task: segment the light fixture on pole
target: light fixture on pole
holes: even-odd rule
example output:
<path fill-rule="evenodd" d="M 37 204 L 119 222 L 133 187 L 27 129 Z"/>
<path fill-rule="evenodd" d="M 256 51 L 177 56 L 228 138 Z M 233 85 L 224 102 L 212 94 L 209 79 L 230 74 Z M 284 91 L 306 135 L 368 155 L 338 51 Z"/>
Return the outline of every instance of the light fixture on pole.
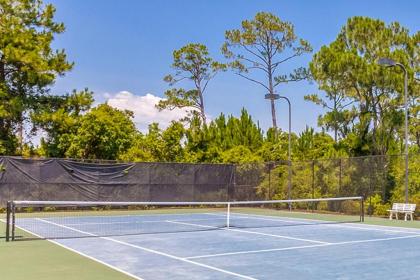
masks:
<path fill-rule="evenodd" d="M 289 165 L 288 172 L 288 199 L 291 199 L 292 175 L 292 171 L 291 168 L 292 164 L 291 159 L 291 124 L 292 120 L 291 111 L 291 104 L 290 100 L 286 97 L 285 96 L 281 96 L 278 94 L 266 94 L 264 99 L 274 100 L 281 99 L 285 99 L 288 103 L 289 120 L 288 127 L 288 167 Z M 289 210 L 291 206 L 289 203 Z"/>
<path fill-rule="evenodd" d="M 405 153 L 405 203 L 408 203 L 408 74 L 406 69 L 403 64 L 400 63 L 388 58 L 381 58 L 378 60 L 378 64 L 383 66 L 392 67 L 398 66 L 399 67 L 403 70 L 404 74 L 404 96 L 405 116 Z"/>

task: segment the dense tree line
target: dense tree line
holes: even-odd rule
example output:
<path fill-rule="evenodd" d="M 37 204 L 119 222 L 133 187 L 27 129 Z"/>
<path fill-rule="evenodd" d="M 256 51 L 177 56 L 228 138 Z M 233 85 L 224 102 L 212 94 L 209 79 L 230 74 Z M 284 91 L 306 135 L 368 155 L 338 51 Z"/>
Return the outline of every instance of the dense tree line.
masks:
<path fill-rule="evenodd" d="M 322 94 L 308 94 L 304 98 L 325 108 L 325 113 L 319 116 L 320 133 L 309 127 L 300 133 L 292 135 L 292 161 L 299 161 L 372 155 L 390 155 L 403 153 L 404 118 L 403 97 L 403 75 L 399 69 L 390 69 L 378 65 L 377 60 L 382 57 L 389 57 L 402 63 L 408 70 L 410 154 L 418 155 L 420 148 L 420 86 L 418 76 L 420 72 L 420 30 L 413 33 L 395 21 L 387 25 L 381 20 L 364 17 L 353 17 L 343 26 L 336 39 L 315 53 L 310 64 L 296 69 L 291 73 L 279 74 L 282 65 L 293 58 L 313 52 L 310 43 L 295 34 L 293 25 L 270 13 L 257 13 L 253 19 L 242 21 L 240 28 L 226 31 L 224 44 L 220 50 L 226 58 L 226 63 L 213 60 L 205 44 L 191 43 L 173 52 L 172 73 L 163 78 L 171 87 L 164 93 L 166 98 L 157 105 L 158 109 L 188 108 L 189 114 L 186 119 L 172 122 L 165 130 L 153 122 L 145 134 L 137 130 L 133 121 L 133 112 L 120 110 L 103 103 L 94 107 L 93 93 L 86 89 L 65 94 L 50 92 L 56 78 L 71 70 L 74 63 L 67 61 L 65 50 L 56 50 L 51 47 L 54 37 L 65 30 L 64 24 L 54 21 L 55 8 L 51 5 L 44 5 L 41 0 L 1 0 L 0 5 L 0 155 L 14 155 L 143 161 L 232 163 L 273 162 L 287 159 L 288 134 L 277 128 L 274 99 L 270 100 L 274 127 L 264 132 L 244 108 L 238 117 L 222 114 L 210 121 L 206 118 L 205 103 L 207 85 L 217 73 L 233 70 L 238 76 L 262 86 L 272 98 L 278 84 L 310 79 L 317 83 Z M 42 132 L 44 136 L 37 147 L 25 142 L 23 135 L 25 130 L 31 134 Z M 398 181 L 403 175 L 402 166 L 396 162 L 391 162 L 390 180 Z M 420 193 L 419 179 L 410 180 L 411 193 Z M 420 162 L 412 161 L 411 169 L 418 174 Z M 396 187 L 389 184 L 387 193 Z M 186 86 L 174 88 L 174 84 Z"/>

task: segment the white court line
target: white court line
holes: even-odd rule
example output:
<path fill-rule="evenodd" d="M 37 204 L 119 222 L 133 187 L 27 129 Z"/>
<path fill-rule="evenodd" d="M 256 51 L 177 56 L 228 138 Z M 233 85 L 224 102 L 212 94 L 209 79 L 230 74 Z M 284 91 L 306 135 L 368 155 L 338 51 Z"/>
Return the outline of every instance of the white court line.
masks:
<path fill-rule="evenodd" d="M 47 239 L 47 241 L 66 249 L 77 254 L 92 260 L 96 262 L 106 266 L 121 273 L 138 280 L 146 280 L 121 269 L 117 267 L 102 261 L 96 258 L 83 253 L 53 240 Z M 27 229 L 25 229 L 19 226 L 15 225 L 19 229 L 39 238 L 44 239 L 44 237 L 37 234 Z"/>
<path fill-rule="evenodd" d="M 290 247 L 278 248 L 270 249 L 254 250 L 244 251 L 240 251 L 224 253 L 214 254 L 202 255 L 196 256 L 186 257 L 186 259 L 192 259 L 207 258 L 224 256 L 237 255 L 244 254 L 263 253 L 267 252 L 284 251 L 290 250 L 307 248 L 320 247 L 327 246 L 331 244 L 314 244 L 312 245 L 298 246 Z"/>
<path fill-rule="evenodd" d="M 298 238 L 287 236 L 278 235 L 252 231 L 237 229 L 228 228 L 227 230 L 232 231 L 247 233 L 255 234 L 260 235 L 274 237 L 292 240 L 302 241 L 314 243 L 323 244 L 331 244 L 328 242 L 321 241 L 309 239 Z"/>
<path fill-rule="evenodd" d="M 130 247 L 142 250 L 147 252 L 152 253 L 163 256 L 180 261 L 206 268 L 212 270 L 220 272 L 234 276 L 244 279 L 252 280 L 256 280 L 258 279 L 244 275 L 233 272 L 208 265 L 189 260 L 162 252 L 155 250 L 143 247 L 122 241 L 108 237 L 104 237 L 98 236 L 89 232 L 79 230 L 52 222 L 38 218 L 36 219 L 47 223 L 52 224 L 56 226 L 64 228 L 84 234 L 98 238 L 110 241 Z"/>
<path fill-rule="evenodd" d="M 223 229 L 218 227 L 205 225 L 194 224 L 181 221 L 171 220 L 166 220 L 165 222 L 177 224 L 193 226 L 205 228 L 219 229 Z"/>
<path fill-rule="evenodd" d="M 318 244 L 302 246 L 298 246 L 281 248 L 268 249 L 260 250 L 240 251 L 224 253 L 216 254 L 203 255 L 197 256 L 186 257 L 186 259 L 193 259 L 206 258 L 226 256 L 234 255 L 251 254 L 271 252 L 293 250 L 309 248 L 320 247 L 334 246 L 350 244 L 366 243 L 375 242 L 395 240 L 402 239 L 416 238 L 420 237 L 420 235 L 410 235 L 412 236 L 393 237 L 389 238 L 371 239 L 365 240 L 347 241 L 334 243 L 322 244 Z"/>
<path fill-rule="evenodd" d="M 338 224 L 332 224 L 327 221 L 309 219 L 301 218 L 285 217 L 281 217 L 276 218 L 276 216 L 262 216 L 264 217 L 271 217 L 274 219 L 268 219 L 273 221 L 277 220 L 285 222 L 294 223 L 298 225 L 297 221 L 293 221 L 293 219 L 298 220 L 313 222 L 312 224 L 322 225 L 334 227 L 349 228 L 365 230 L 380 231 L 388 232 L 403 233 L 410 233 L 408 234 L 416 233 L 420 233 L 418 229 L 412 228 L 405 230 L 401 230 L 401 228 L 397 227 L 363 224 L 365 226 L 354 226 Z M 234 213 L 237 215 L 248 217 L 255 217 L 256 219 L 266 219 L 261 217 L 261 215 Z M 289 220 L 282 220 L 284 219 L 291 219 Z M 208 213 L 211 214 L 213 213 Z"/>
<path fill-rule="evenodd" d="M 418 229 L 414 228 L 411 228 L 407 230 L 401 230 L 401 228 L 397 227 L 363 224 L 363 226 L 354 226 L 328 223 L 328 221 L 317 220 L 301 218 L 285 217 L 270 216 L 266 216 L 254 214 L 235 213 L 232 215 L 237 215 L 250 218 L 262 220 L 275 221 L 280 221 L 293 224 L 300 225 L 299 222 L 292 220 L 300 220 L 304 221 L 312 222 L 311 225 L 319 225 L 333 227 L 348 228 L 353 229 L 368 230 L 377 231 L 401 233 L 406 233 L 410 234 L 415 233 L 420 233 Z M 219 215 L 221 214 L 207 213 L 207 215 Z M 263 218 L 265 217 L 272 217 L 270 218 Z"/>
<path fill-rule="evenodd" d="M 364 227 L 369 228 L 372 230 L 376 230 L 391 231 L 409 233 L 419 233 L 420 235 L 420 229 L 418 228 L 411 228 L 403 227 L 389 226 L 379 225 L 367 224 L 363 224 L 363 227 L 359 227 L 364 229 L 366 228 Z M 400 230 L 402 229 L 407 229 L 406 231 Z M 354 227 L 349 225 L 348 227 Z"/>
<path fill-rule="evenodd" d="M 307 242 L 323 244 L 328 244 L 330 243 L 316 240 L 298 238 L 287 236 L 271 234 L 253 231 L 239 229 L 229 228 L 219 228 L 223 230 L 232 231 L 246 233 L 257 235 L 267 236 L 272 237 L 284 239 L 294 240 Z M 190 223 L 181 222 L 168 220 L 167 222 L 179 224 L 194 226 L 199 227 L 210 228 L 219 229 L 218 227 L 212 226 L 202 225 Z"/>

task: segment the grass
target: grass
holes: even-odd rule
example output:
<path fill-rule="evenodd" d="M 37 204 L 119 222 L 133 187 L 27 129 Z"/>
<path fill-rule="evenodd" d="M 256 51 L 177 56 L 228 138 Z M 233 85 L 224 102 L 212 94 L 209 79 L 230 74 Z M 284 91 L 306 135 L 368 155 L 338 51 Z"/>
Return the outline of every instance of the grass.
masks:
<path fill-rule="evenodd" d="M 2 279 L 25 280 L 32 279 L 55 280 L 72 280 L 76 279 L 81 280 L 128 280 L 132 278 L 99 263 L 72 252 L 45 240 L 39 240 L 16 242 L 5 242 L 4 234 L 5 230 L 5 224 L 0 221 L 0 263 L 2 264 L 1 273 Z"/>
<path fill-rule="evenodd" d="M 0 272 L 3 279 L 25 280 L 30 279 L 57 280 L 56 279 L 62 280 L 75 279 L 76 275 L 78 280 L 127 280 L 132 278 L 126 275 L 101 264 L 65 249 L 46 240 L 37 240 L 14 242 L 5 242 L 5 223 L 0 221 L 0 261 L 2 268 Z M 352 216 L 344 215 L 335 215 L 324 213 L 314 213 L 290 212 L 283 210 L 240 208 L 242 209 L 233 209 L 233 212 L 238 211 L 242 213 L 250 213 L 260 215 L 313 219 L 331 221 L 354 221 L 358 219 L 357 215 Z M 385 218 L 373 217 L 365 217 L 365 224 L 410 228 L 416 228 L 420 229 L 420 221 L 406 222 L 402 220 L 390 220 Z M 174 213 L 174 209 L 156 209 L 145 211 L 87 211 L 92 215 L 122 215 L 137 214 L 140 212 L 150 214 L 161 214 Z M 176 213 L 186 213 L 191 212 L 191 209 L 184 209 L 176 209 Z M 210 209 L 203 208 L 201 209 L 193 209 L 197 212 L 206 212 Z M 47 214 L 59 215 L 64 213 L 44 213 Z M 75 215 L 80 215 L 80 212 L 69 212 Z M 31 216 L 36 213 L 27 213 L 26 216 Z M 0 215 L 0 219 L 4 219 L 4 215 Z M 17 231 L 17 234 L 22 234 L 22 232 Z"/>
<path fill-rule="evenodd" d="M 372 225 L 389 226 L 395 227 L 412 228 L 420 229 L 420 221 L 416 220 L 412 221 L 396 220 L 389 220 L 388 218 L 374 217 L 365 217 L 365 223 L 368 224 Z"/>

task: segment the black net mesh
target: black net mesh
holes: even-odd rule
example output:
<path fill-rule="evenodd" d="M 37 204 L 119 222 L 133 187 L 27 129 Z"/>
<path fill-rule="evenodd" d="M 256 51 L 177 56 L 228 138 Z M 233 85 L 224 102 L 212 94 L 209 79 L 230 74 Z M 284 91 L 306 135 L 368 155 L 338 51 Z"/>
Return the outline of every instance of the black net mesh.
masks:
<path fill-rule="evenodd" d="M 266 163 L 228 164 L 147 163 L 91 163 L 61 159 L 26 159 L 15 157 L 0 157 L 0 207 L 5 207 L 7 200 L 51 200 L 100 201 L 225 201 L 245 201 L 336 197 L 365 196 L 367 214 L 385 215 L 392 202 L 403 202 L 405 193 L 404 180 L 405 156 L 370 156 L 363 157 L 293 162 L 290 166 L 287 161 Z M 413 203 L 420 203 L 420 154 L 409 155 L 409 200 Z M 320 205 L 312 205 L 316 211 L 320 207 L 327 207 Z"/>
<path fill-rule="evenodd" d="M 227 201 L 229 192 L 233 188 L 234 166 L 227 164 L 141 163 L 86 163 L 61 159 L 26 159 L 11 157 L 0 157 L 0 206 L 5 207 L 7 200 L 66 200 L 89 201 Z"/>

